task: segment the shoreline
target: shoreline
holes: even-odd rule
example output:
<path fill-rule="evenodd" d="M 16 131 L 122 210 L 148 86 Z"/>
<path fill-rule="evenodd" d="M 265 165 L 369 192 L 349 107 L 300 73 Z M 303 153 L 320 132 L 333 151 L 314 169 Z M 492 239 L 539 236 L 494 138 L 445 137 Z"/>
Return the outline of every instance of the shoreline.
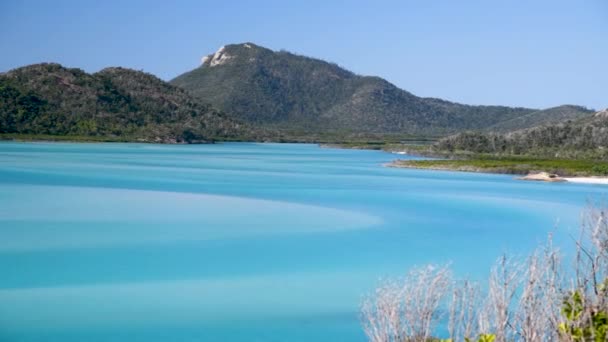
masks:
<path fill-rule="evenodd" d="M 560 176 L 556 179 L 548 177 L 538 176 L 542 173 L 547 173 L 541 170 L 516 170 L 501 168 L 482 168 L 471 165 L 462 165 L 458 166 L 442 165 L 424 166 L 409 164 L 410 160 L 403 160 L 398 159 L 382 164 L 383 167 L 416 169 L 423 170 L 463 172 L 511 175 L 520 176 L 515 179 L 531 181 L 556 182 L 565 182 L 583 184 L 608 185 L 608 177 L 588 175 L 575 176 L 577 175 Z M 57 139 L 43 139 L 49 136 L 44 137 L 39 136 L 27 139 L 17 139 L 13 137 L 8 139 L 4 135 L 0 142 L 27 142 L 60 143 L 64 142 L 73 143 L 136 143 L 151 144 L 174 145 L 186 145 L 187 143 L 141 141 L 125 140 L 82 140 L 77 136 L 73 140 L 68 136 Z M 352 146 L 346 147 L 341 144 L 325 143 L 311 143 L 317 144 L 319 148 L 358 149 L 359 150 L 382 150 L 378 145 L 371 149 L 370 146 Z M 396 151 L 384 150 L 385 152 L 397 155 L 401 155 L 422 156 L 429 157 L 423 153 L 415 153 L 419 151 Z M 218 140 L 216 141 L 197 142 L 192 144 L 218 144 L 229 142 L 244 142 L 259 143 L 259 141 L 233 140 Z M 274 143 L 289 143 L 284 141 L 278 141 Z M 310 144 L 310 142 L 294 142 L 299 143 Z M 274 141 L 264 141 L 272 143 Z"/>
<path fill-rule="evenodd" d="M 438 171 L 464 172 L 475 173 L 496 174 L 516 176 L 514 179 L 527 181 L 546 182 L 551 182 L 574 183 L 581 184 L 604 185 L 608 185 L 608 177 L 594 176 L 575 176 L 559 177 L 555 179 L 547 177 L 538 177 L 539 174 L 547 173 L 542 171 L 520 172 L 508 172 L 502 169 L 498 170 L 477 168 L 472 166 L 464 167 L 434 166 L 418 166 L 399 163 L 400 160 L 394 160 L 394 161 L 382 164 L 383 167 Z"/>
<path fill-rule="evenodd" d="M 608 177 L 564 177 L 564 178 L 567 182 L 585 184 L 595 184 L 608 185 Z"/>

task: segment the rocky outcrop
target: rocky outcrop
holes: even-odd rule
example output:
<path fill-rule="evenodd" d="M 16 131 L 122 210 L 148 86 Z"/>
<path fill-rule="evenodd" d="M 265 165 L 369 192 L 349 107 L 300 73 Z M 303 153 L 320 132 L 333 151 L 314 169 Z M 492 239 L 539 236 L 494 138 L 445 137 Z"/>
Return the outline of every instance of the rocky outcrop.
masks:
<path fill-rule="evenodd" d="M 562 182 L 566 181 L 566 179 L 558 176 L 557 174 L 553 174 L 545 172 L 542 172 L 538 173 L 532 173 L 527 175 L 523 177 L 517 178 L 521 180 L 535 181 L 556 182 Z"/>
<path fill-rule="evenodd" d="M 608 108 L 598 112 L 594 115 L 596 118 L 608 118 Z"/>
<path fill-rule="evenodd" d="M 229 55 L 226 51 L 226 50 L 225 46 L 222 46 L 213 54 L 205 56 L 201 59 L 201 64 L 207 66 L 212 67 L 226 63 L 229 60 L 233 58 L 233 56 Z M 251 45 L 246 47 L 251 48 Z"/>

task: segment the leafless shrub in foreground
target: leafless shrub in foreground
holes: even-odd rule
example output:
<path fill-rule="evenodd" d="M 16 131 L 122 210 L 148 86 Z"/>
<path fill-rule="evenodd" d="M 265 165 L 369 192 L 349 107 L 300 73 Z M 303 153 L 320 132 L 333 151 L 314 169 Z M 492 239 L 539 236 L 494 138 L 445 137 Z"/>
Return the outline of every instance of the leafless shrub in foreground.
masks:
<path fill-rule="evenodd" d="M 415 269 L 401 282 L 393 280 L 385 283 L 363 302 L 362 313 L 365 331 L 372 342 L 426 342 L 431 340 L 431 335 L 443 308 L 449 308 L 448 329 L 452 341 L 475 340 L 478 335 L 491 334 L 496 342 L 513 341 L 539 342 L 550 341 L 596 341 L 608 338 L 608 334 L 600 335 L 606 326 L 601 315 L 608 315 L 608 207 L 599 208 L 592 206 L 585 212 L 579 236 L 576 240 L 576 253 L 572 269 L 566 269 L 559 252 L 553 245 L 551 236 L 546 245 L 540 247 L 523 262 L 506 256 L 500 257 L 491 271 L 486 294 L 482 293 L 479 286 L 468 281 L 454 282 L 447 267 L 432 267 Z"/>
<path fill-rule="evenodd" d="M 536 250 L 527 260 L 524 265 L 523 277 L 517 305 L 512 315 L 514 320 L 513 333 L 517 340 L 530 342 L 555 341 L 559 338 L 558 329 L 560 321 L 560 310 L 563 299 L 563 285 L 560 254 L 554 247 L 550 238 L 547 245 Z"/>
<path fill-rule="evenodd" d="M 490 273 L 488 295 L 485 310 L 480 318 L 481 324 L 485 331 L 492 331 L 496 336 L 496 342 L 503 342 L 512 339 L 512 326 L 510 313 L 512 308 L 516 292 L 521 282 L 521 264 L 503 254 L 498 260 Z"/>
<path fill-rule="evenodd" d="M 481 308 L 482 294 L 479 284 L 465 280 L 460 283 L 454 283 L 452 294 L 452 298 L 450 303 L 448 327 L 450 338 L 455 342 L 465 341 L 465 339 L 472 339 L 479 334 L 481 330 L 479 326 L 479 317 Z"/>
<path fill-rule="evenodd" d="M 440 316 L 439 306 L 448 293 L 451 283 L 451 274 L 448 267 L 427 266 L 423 268 L 416 268 L 409 273 L 402 282 L 391 280 L 376 289 L 375 293 L 364 300 L 362 307 L 362 319 L 365 331 L 371 342 L 427 342 Z"/>
<path fill-rule="evenodd" d="M 583 218 L 582 228 L 578 240 L 576 241 L 577 251 L 575 263 L 576 275 L 576 288 L 581 289 L 585 289 L 586 294 L 595 297 L 601 294 L 598 291 L 603 281 L 608 278 L 608 207 L 600 207 L 590 204 L 589 208 Z"/>
<path fill-rule="evenodd" d="M 560 328 L 562 340 L 567 341 L 587 341 L 608 340 L 608 222 L 608 207 L 591 204 L 583 218 L 582 227 L 579 236 L 576 240 L 576 256 L 574 262 L 574 278 L 569 283 L 569 287 L 564 296 L 564 313 L 566 317 Z"/>

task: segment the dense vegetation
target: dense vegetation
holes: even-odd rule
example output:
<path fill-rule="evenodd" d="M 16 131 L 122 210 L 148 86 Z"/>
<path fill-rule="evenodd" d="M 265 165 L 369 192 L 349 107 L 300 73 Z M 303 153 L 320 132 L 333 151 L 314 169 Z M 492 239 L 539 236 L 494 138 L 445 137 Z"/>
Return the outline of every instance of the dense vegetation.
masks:
<path fill-rule="evenodd" d="M 380 78 L 359 76 L 330 63 L 281 51 L 275 52 L 250 43 L 228 46 L 207 58 L 201 67 L 178 77 L 169 84 L 147 73 L 121 68 L 108 68 L 93 74 L 55 64 L 40 64 L 19 68 L 0 75 L 0 138 L 62 139 L 108 141 L 183 142 L 202 142 L 218 140 L 267 140 L 285 142 L 349 143 L 353 145 L 392 144 L 410 140 L 426 140 L 465 130 L 504 130 L 587 116 L 589 111 L 577 106 L 564 106 L 542 111 L 496 106 L 469 106 L 431 98 L 420 98 L 400 89 Z"/>
<path fill-rule="evenodd" d="M 589 110 L 575 106 L 563 106 L 541 111 L 497 106 L 469 106 L 431 98 L 420 98 L 400 89 L 380 78 L 359 76 L 330 63 L 281 51 L 275 52 L 250 43 L 228 46 L 207 58 L 201 67 L 178 77 L 169 84 L 147 73 L 121 68 L 108 68 L 93 74 L 55 64 L 40 64 L 19 68 L 0 75 L 0 139 L 57 139 L 111 141 L 179 142 L 205 142 L 217 140 L 233 140 L 293 142 L 348 143 L 350 147 L 390 148 L 395 144 L 416 140 L 432 141 L 438 137 L 471 129 L 479 131 L 506 131 L 521 127 L 530 127 L 562 120 L 589 117 Z M 541 146 L 538 141 L 551 144 L 560 137 L 540 129 L 528 144 L 514 144 L 508 140 L 517 135 L 478 134 L 480 140 L 497 140 L 490 145 L 526 151 L 530 145 Z M 450 150 L 453 143 L 456 149 L 470 149 L 471 134 L 444 139 L 438 149 Z M 590 134 L 597 140 L 601 138 L 602 130 L 583 131 L 579 131 L 581 139 L 571 147 L 578 151 Z M 458 139 L 468 140 L 461 144 Z"/>
<path fill-rule="evenodd" d="M 604 111 L 575 121 L 568 121 L 557 124 L 541 126 L 507 133 L 464 132 L 441 139 L 430 145 L 402 145 L 401 149 L 409 153 L 442 158 L 433 160 L 407 160 L 395 161 L 392 166 L 403 167 L 482 172 L 521 174 L 547 172 L 564 176 L 608 176 L 608 112 Z M 387 145 L 383 148 L 400 150 L 398 147 Z"/>
<path fill-rule="evenodd" d="M 60 136 L 96 140 L 164 142 L 206 142 L 215 140 L 254 139 L 261 137 L 259 132 L 250 129 L 219 111 L 191 96 L 181 89 L 171 85 L 148 73 L 121 68 L 108 68 L 94 74 L 89 74 L 79 69 L 66 68 L 58 64 L 38 64 L 16 69 L 0 75 L 0 133 L 5 137 L 53 137 Z"/>
<path fill-rule="evenodd" d="M 526 116 L 525 122 L 534 125 L 543 123 L 552 115 L 531 109 L 496 106 L 469 106 L 432 98 L 422 98 L 400 89 L 381 78 L 360 76 L 327 62 L 282 51 L 277 52 L 248 43 L 227 46 L 216 53 L 208 56 L 202 66 L 175 78 L 171 83 L 186 89 L 203 100 L 248 122 L 277 127 L 283 130 L 300 130 L 307 133 L 332 131 L 345 135 L 353 132 L 396 133 L 422 135 L 443 135 L 469 129 L 483 129 Z M 559 118 L 578 118 L 582 110 L 578 107 L 563 107 Z"/>
<path fill-rule="evenodd" d="M 485 129 L 486 131 L 503 132 L 508 132 L 551 124 L 556 124 L 572 120 L 576 120 L 592 116 L 595 111 L 580 106 L 564 105 L 547 109 L 536 111 L 526 115 L 500 122 Z"/>
<path fill-rule="evenodd" d="M 435 150 L 454 152 L 465 151 L 473 153 L 487 153 L 503 155 L 522 155 L 546 157 L 608 160 L 608 116 L 605 111 L 598 113 L 591 117 L 579 120 L 521 130 L 505 134 L 465 132 L 439 140 L 434 146 Z"/>

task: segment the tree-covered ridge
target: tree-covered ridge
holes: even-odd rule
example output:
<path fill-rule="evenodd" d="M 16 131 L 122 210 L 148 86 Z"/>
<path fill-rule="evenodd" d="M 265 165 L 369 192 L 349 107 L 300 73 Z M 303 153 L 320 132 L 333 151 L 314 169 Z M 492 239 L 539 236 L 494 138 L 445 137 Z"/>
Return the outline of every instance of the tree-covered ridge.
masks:
<path fill-rule="evenodd" d="M 538 112 L 534 109 L 493 106 L 474 106 L 460 104 L 433 98 L 422 98 L 405 91 L 378 77 L 360 76 L 331 63 L 282 51 L 277 52 L 249 43 L 225 46 L 217 52 L 204 58 L 204 62 L 200 67 L 177 77 L 171 83 L 186 89 L 199 98 L 248 122 L 273 126 L 288 130 L 365 132 L 382 133 L 397 133 L 421 135 L 451 134 L 464 130 L 481 130 Z M 545 123 L 548 114 L 542 119 L 536 118 L 525 120 L 535 124 Z M 570 116 L 563 114 L 564 118 L 575 118 L 577 114 Z"/>
<path fill-rule="evenodd" d="M 552 124 L 585 118 L 593 115 L 595 111 L 584 107 L 572 105 L 564 105 L 556 107 L 550 108 L 533 112 L 529 114 L 505 121 L 499 123 L 488 128 L 487 131 L 508 132 L 523 129 Z"/>
<path fill-rule="evenodd" d="M 208 105 L 204 104 L 181 89 L 167 83 L 148 73 L 121 68 L 108 68 L 93 74 L 89 74 L 79 69 L 64 67 L 58 64 L 45 63 L 22 67 L 0 75 L 0 133 L 17 134 L 103 137 L 152 142 L 194 142 L 253 137 L 255 132 Z"/>
<path fill-rule="evenodd" d="M 497 133 L 487 133 L 469 132 L 461 133 L 442 139 L 435 144 L 434 148 L 440 151 L 447 151 L 451 152 L 464 151 L 475 153 L 484 153 L 514 155 L 531 155 L 576 158 L 586 158 L 608 160 L 608 116 L 605 111 L 596 113 L 595 115 L 574 121 L 568 121 L 557 124 L 536 127 L 503 134 Z"/>

